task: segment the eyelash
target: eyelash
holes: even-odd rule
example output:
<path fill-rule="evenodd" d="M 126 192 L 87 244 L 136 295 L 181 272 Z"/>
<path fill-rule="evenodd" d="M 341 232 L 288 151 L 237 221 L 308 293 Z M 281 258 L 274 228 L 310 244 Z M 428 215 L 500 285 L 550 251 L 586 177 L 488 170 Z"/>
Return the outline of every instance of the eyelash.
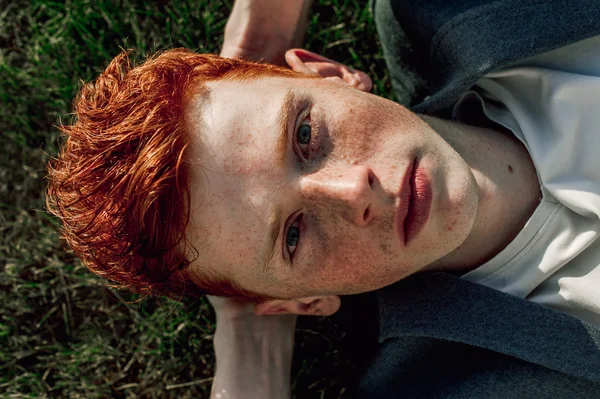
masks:
<path fill-rule="evenodd" d="M 301 116 L 300 122 L 295 129 L 294 133 L 294 137 L 293 141 L 295 146 L 297 147 L 300 154 L 298 154 L 302 161 L 308 161 L 310 149 L 311 145 L 314 143 L 315 139 L 316 132 L 314 128 L 312 119 L 311 118 L 311 114 L 309 109 L 306 109 Z M 308 143 L 304 144 L 300 144 L 298 141 L 298 133 L 300 128 L 305 125 L 308 125 L 311 129 L 311 135 Z M 302 148 L 303 145 L 306 148 Z M 308 121 L 308 123 L 304 122 Z"/>
<path fill-rule="evenodd" d="M 301 232 L 301 228 L 300 224 L 302 220 L 302 215 L 301 213 L 296 216 L 293 216 L 293 220 L 286 229 L 284 235 L 285 240 L 285 244 L 290 260 L 294 261 L 293 260 L 295 252 L 296 252 L 300 242 Z M 293 227 L 298 231 L 293 251 L 290 251 L 289 247 L 291 246 L 289 243 L 289 234 Z"/>

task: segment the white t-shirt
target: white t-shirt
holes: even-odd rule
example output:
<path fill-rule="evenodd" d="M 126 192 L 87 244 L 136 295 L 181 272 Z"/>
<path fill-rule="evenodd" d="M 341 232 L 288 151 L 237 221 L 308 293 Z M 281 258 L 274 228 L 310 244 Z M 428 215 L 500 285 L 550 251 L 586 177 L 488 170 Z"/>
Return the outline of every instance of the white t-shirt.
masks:
<path fill-rule="evenodd" d="M 455 118 L 460 119 L 461 106 L 468 101 L 479 101 L 487 118 L 511 130 L 526 146 L 536 168 L 543 198 L 523 229 L 507 247 L 489 261 L 466 274 L 461 278 L 548 306 L 600 327 L 600 173 L 600 35 L 527 60 L 511 68 L 491 73 L 478 81 L 473 90 L 463 96 L 454 109 Z"/>

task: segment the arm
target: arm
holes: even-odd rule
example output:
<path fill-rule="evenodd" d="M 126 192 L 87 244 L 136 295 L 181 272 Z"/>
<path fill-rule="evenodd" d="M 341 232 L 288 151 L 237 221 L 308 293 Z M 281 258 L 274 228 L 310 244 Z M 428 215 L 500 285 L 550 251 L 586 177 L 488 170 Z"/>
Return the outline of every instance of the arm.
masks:
<path fill-rule="evenodd" d="M 296 319 L 296 315 L 256 316 L 253 311 L 253 303 L 242 304 L 230 299 L 210 297 L 217 314 L 217 326 L 214 339 L 214 347 L 217 360 L 216 371 L 210 398 L 217 399 L 258 398 L 262 399 L 277 398 L 289 398 L 291 394 L 291 367 Z"/>
<path fill-rule="evenodd" d="M 312 0 L 236 0 L 225 29 L 224 42 L 221 55 L 230 58 L 243 58 L 257 61 L 262 60 L 271 63 L 284 65 L 284 52 L 290 48 L 300 46 L 302 42 L 306 28 L 306 24 Z"/>

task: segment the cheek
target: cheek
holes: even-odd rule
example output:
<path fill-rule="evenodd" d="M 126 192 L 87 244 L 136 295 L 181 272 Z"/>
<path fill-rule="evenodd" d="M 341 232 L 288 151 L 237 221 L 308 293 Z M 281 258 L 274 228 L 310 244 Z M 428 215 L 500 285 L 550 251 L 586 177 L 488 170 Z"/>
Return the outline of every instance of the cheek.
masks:
<path fill-rule="evenodd" d="M 348 106 L 344 116 L 336 119 L 330 126 L 330 135 L 334 148 L 338 150 L 333 153 L 340 159 L 348 158 L 360 160 L 376 152 L 381 144 L 381 137 L 384 126 L 381 121 L 370 119 L 365 110 L 360 110 L 353 106 Z"/>
<path fill-rule="evenodd" d="M 336 158 L 360 161 L 380 153 L 384 148 L 384 144 L 401 132 L 414 132 L 417 125 L 413 119 L 417 117 L 404 108 L 390 102 L 377 98 L 376 101 L 366 102 L 362 101 L 346 101 L 336 110 L 335 115 L 329 127 L 331 140 L 334 146 Z"/>
<path fill-rule="evenodd" d="M 321 228 L 315 229 L 310 239 L 309 250 L 306 257 L 307 263 L 303 269 L 307 273 L 302 277 L 306 286 L 329 293 L 358 293 L 372 290 L 395 281 L 397 272 L 396 267 L 402 267 L 404 259 L 399 259 L 394 248 L 395 244 L 390 236 L 382 232 L 393 229 L 393 220 L 385 226 L 379 225 L 375 226 L 371 229 L 358 229 L 350 225 L 341 219 L 329 219 L 325 222 L 320 224 Z"/>

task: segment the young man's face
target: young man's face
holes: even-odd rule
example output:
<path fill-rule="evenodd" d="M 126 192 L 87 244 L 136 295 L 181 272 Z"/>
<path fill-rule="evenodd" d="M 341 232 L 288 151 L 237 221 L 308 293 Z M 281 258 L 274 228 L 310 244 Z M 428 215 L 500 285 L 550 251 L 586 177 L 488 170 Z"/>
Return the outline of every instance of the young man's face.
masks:
<path fill-rule="evenodd" d="M 191 266 L 206 273 L 228 278 L 243 288 L 272 297 L 290 298 L 332 294 L 349 294 L 370 291 L 393 283 L 440 259 L 458 247 L 469 234 L 477 212 L 477 187 L 468 165 L 446 142 L 415 114 L 386 99 L 321 79 L 266 77 L 252 82 L 215 81 L 207 84 L 208 91 L 196 96 L 186 111 L 194 142 L 190 152 L 193 162 L 191 221 L 188 230 L 188 238 L 201 255 Z"/>

